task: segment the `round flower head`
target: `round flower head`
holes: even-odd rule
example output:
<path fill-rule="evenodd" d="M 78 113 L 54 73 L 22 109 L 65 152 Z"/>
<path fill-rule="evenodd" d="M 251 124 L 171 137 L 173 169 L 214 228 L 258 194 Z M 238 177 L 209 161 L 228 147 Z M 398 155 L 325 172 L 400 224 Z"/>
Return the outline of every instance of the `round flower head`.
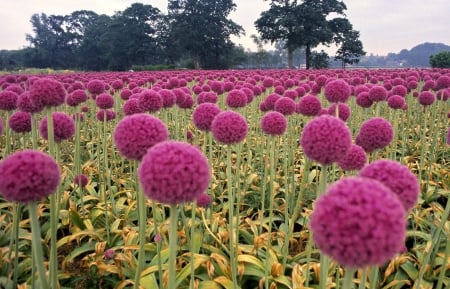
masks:
<path fill-rule="evenodd" d="M 226 105 L 229 107 L 234 108 L 245 107 L 247 104 L 247 96 L 243 90 L 239 89 L 233 89 L 227 94 L 226 99 Z"/>
<path fill-rule="evenodd" d="M 283 114 L 284 115 L 291 115 L 295 112 L 296 104 L 294 100 L 288 97 L 281 97 L 275 102 L 274 106 L 274 110 Z"/>
<path fill-rule="evenodd" d="M 140 93 L 138 100 L 138 103 L 142 111 L 146 111 L 151 113 L 157 111 L 161 109 L 163 105 L 163 101 L 162 98 L 159 93 L 153 90 L 146 89 Z"/>
<path fill-rule="evenodd" d="M 200 104 L 208 102 L 209 103 L 217 103 L 218 99 L 218 97 L 216 93 L 214 92 L 203 92 L 203 91 L 198 95 L 197 99 L 197 103 Z"/>
<path fill-rule="evenodd" d="M 325 114 L 314 118 L 306 124 L 301 135 L 300 143 L 306 156 L 315 161 L 323 165 L 329 165 L 342 159 L 346 154 L 352 143 L 352 137 L 349 129 L 341 119 Z"/>
<path fill-rule="evenodd" d="M 363 168 L 366 163 L 367 159 L 367 157 L 366 153 L 363 148 L 358 145 L 354 144 L 352 144 L 350 148 L 346 154 L 341 160 L 337 162 L 338 166 L 343 170 L 347 171 L 360 170 Z"/>
<path fill-rule="evenodd" d="M 426 106 L 433 104 L 435 100 L 435 96 L 433 92 L 427 91 L 422 91 L 419 95 L 418 97 L 418 101 L 421 105 Z"/>
<path fill-rule="evenodd" d="M 193 107 L 194 103 L 195 102 L 193 97 L 189 94 L 186 94 L 183 102 L 178 104 L 179 108 L 185 109 L 189 109 Z"/>
<path fill-rule="evenodd" d="M 129 89 L 125 89 L 121 90 L 120 94 L 120 98 L 123 100 L 128 100 L 131 95 L 133 94 L 131 90 Z"/>
<path fill-rule="evenodd" d="M 193 122 L 196 127 L 201 130 L 206 131 L 210 131 L 211 127 L 211 125 L 216 115 L 220 113 L 221 111 L 219 107 L 216 104 L 212 103 L 203 103 L 198 106 L 197 106 L 193 112 L 192 117 Z"/>
<path fill-rule="evenodd" d="M 238 143 L 244 140 L 247 134 L 248 126 L 245 118 L 240 114 L 236 112 L 232 111 L 223 111 L 216 115 L 211 125 L 211 130 L 214 138 L 219 142 L 226 144 L 233 144 Z"/>
<path fill-rule="evenodd" d="M 281 135 L 286 131 L 287 125 L 287 121 L 286 117 L 282 114 L 278 112 L 274 111 L 270 112 L 267 112 L 261 119 L 260 125 L 264 133 L 275 136 L 276 135 Z"/>
<path fill-rule="evenodd" d="M 76 175 L 74 178 L 74 184 L 81 187 L 86 187 L 86 186 L 88 183 L 88 177 L 84 174 L 79 174 L 81 175 Z"/>
<path fill-rule="evenodd" d="M 333 103 L 340 102 L 345 102 L 349 99 L 351 92 L 350 86 L 347 83 L 347 82 L 341 79 L 337 79 L 335 80 L 329 81 L 325 86 L 324 93 L 325 97 L 328 101 Z"/>
<path fill-rule="evenodd" d="M 102 93 L 98 95 L 95 100 L 96 104 L 97 107 L 101 109 L 109 109 L 113 107 L 114 105 L 114 99 L 110 94 L 106 93 Z"/>
<path fill-rule="evenodd" d="M 364 91 L 360 93 L 359 93 L 356 98 L 356 104 L 364 108 L 369 108 L 371 105 L 372 107 L 373 101 L 370 99 L 369 94 L 369 93 L 365 91 Z"/>
<path fill-rule="evenodd" d="M 296 112 L 306 116 L 314 116 L 318 115 L 322 107 L 321 108 L 321 103 L 318 97 L 314 95 L 310 94 L 308 94 L 300 99 L 296 106 Z"/>
<path fill-rule="evenodd" d="M 114 111 L 113 110 L 105 109 L 101 109 L 96 113 L 96 117 L 98 121 L 104 121 L 106 118 L 106 121 L 110 121 L 114 119 L 115 119 L 116 115 Z"/>
<path fill-rule="evenodd" d="M 197 206 L 205 208 L 209 207 L 209 206 L 211 202 L 211 198 L 207 193 L 203 193 L 199 195 L 196 200 Z"/>
<path fill-rule="evenodd" d="M 417 177 L 405 166 L 395 161 L 385 159 L 381 159 L 367 165 L 359 172 L 359 176 L 374 179 L 382 183 L 397 195 L 405 210 L 408 211 L 414 207 L 418 199 L 420 188 Z"/>
<path fill-rule="evenodd" d="M 39 107 L 46 107 L 59 106 L 65 102 L 66 92 L 64 86 L 59 81 L 49 78 L 40 78 L 33 83 L 30 88 L 29 92 L 29 96 L 32 102 L 35 105 Z"/>
<path fill-rule="evenodd" d="M 87 90 L 94 96 L 98 95 L 102 93 L 106 90 L 106 84 L 102 81 L 97 79 L 93 79 L 88 82 L 86 86 Z"/>
<path fill-rule="evenodd" d="M 291 98 L 291 99 L 295 100 L 298 96 L 298 92 L 296 90 L 292 90 L 292 89 L 290 90 L 286 90 L 283 95 L 285 97 Z"/>
<path fill-rule="evenodd" d="M 276 101 L 282 97 L 278 94 L 274 93 L 271 94 L 270 94 L 264 99 L 265 107 L 268 110 L 273 110 Z"/>
<path fill-rule="evenodd" d="M 346 121 L 347 121 L 351 114 L 350 108 L 347 104 L 340 102 L 339 102 L 337 108 L 338 106 L 338 116 L 341 120 Z M 336 103 L 332 103 L 328 109 L 328 114 L 335 116 L 336 116 Z"/>
<path fill-rule="evenodd" d="M 12 130 L 17 133 L 22 133 L 31 132 L 31 114 L 27 112 L 19 111 L 17 111 L 12 114 L 9 119 L 8 122 L 9 125 Z"/>
<path fill-rule="evenodd" d="M 168 108 L 173 107 L 176 103 L 176 95 L 170 90 L 166 89 L 162 89 L 157 92 L 161 95 L 161 97 L 163 105 L 164 108 Z"/>
<path fill-rule="evenodd" d="M 13 110 L 17 108 L 17 103 L 18 95 L 16 92 L 7 90 L 4 90 L 0 92 L 0 110 L 5 110 L 9 111 Z"/>
<path fill-rule="evenodd" d="M 139 180 L 142 186 L 143 192 L 147 197 L 158 202 L 169 204 L 178 204 L 186 202 L 194 201 L 207 190 L 210 178 L 210 171 L 207 158 L 203 154 L 198 148 L 188 143 L 176 141 L 165 141 L 155 145 L 149 149 L 143 158 L 138 170 Z"/>
<path fill-rule="evenodd" d="M 393 87 L 392 90 L 391 89 L 393 95 L 398 95 L 402 97 L 405 97 L 407 93 L 407 89 L 406 86 L 402 85 L 397 85 Z"/>
<path fill-rule="evenodd" d="M 139 100 L 136 98 L 131 98 L 133 99 L 128 99 L 124 104 L 122 108 L 123 111 L 125 115 L 130 115 L 138 113 L 142 113 L 144 112 L 139 105 Z"/>
<path fill-rule="evenodd" d="M 74 135 L 75 131 L 75 124 L 73 118 L 67 114 L 63 112 L 55 112 L 52 113 L 54 137 L 54 142 L 59 142 L 70 139 Z M 47 117 L 44 117 L 40 124 L 39 130 L 41 135 L 44 139 L 48 140 L 48 134 Z"/>
<path fill-rule="evenodd" d="M 385 186 L 378 181 L 366 178 L 348 177 L 340 180 L 329 187 L 328 191 L 317 200 L 311 218 L 310 226 L 313 233 L 314 242 L 320 250 L 346 268 L 363 268 L 367 266 L 382 265 L 403 249 L 406 233 L 406 215 L 402 205 L 396 196 Z"/>
<path fill-rule="evenodd" d="M 43 108 L 42 103 L 38 104 L 33 103 L 31 100 L 28 92 L 25 92 L 18 96 L 17 102 L 17 106 L 19 110 L 27 112 L 34 113 L 42 111 Z"/>
<path fill-rule="evenodd" d="M 66 99 L 66 103 L 70 106 L 76 106 L 86 101 L 88 97 L 84 89 L 79 89 L 72 91 L 67 97 Z"/>
<path fill-rule="evenodd" d="M 393 109 L 399 109 L 403 108 L 406 103 L 404 98 L 402 96 L 398 95 L 393 95 L 389 97 L 387 101 L 388 106 Z"/>
<path fill-rule="evenodd" d="M 436 89 L 450 88 L 450 75 L 440 75 L 436 81 Z"/>
<path fill-rule="evenodd" d="M 159 119 L 150 115 L 141 113 L 124 117 L 123 119 L 119 121 L 115 128 L 113 136 L 114 142 L 121 155 L 129 159 L 136 160 L 141 160 L 149 148 L 159 142 L 167 140 L 169 133 L 165 124 Z"/>
<path fill-rule="evenodd" d="M 381 149 L 389 145 L 392 140 L 393 140 L 394 134 L 393 128 L 390 122 L 383 118 L 379 117 L 375 117 L 367 120 L 361 125 L 360 129 L 355 141 L 357 144 L 364 148 L 365 151 L 369 153 L 374 151 L 378 149 Z"/>
<path fill-rule="evenodd" d="M 26 203 L 40 200 L 55 192 L 60 182 L 60 171 L 58 165 L 54 159 L 48 155 L 42 152 L 34 150 L 23 150 L 12 154 L 6 157 L 0 164 L 0 193 L 6 200 Z"/>
<path fill-rule="evenodd" d="M 447 145 L 450 145 L 450 126 L 447 131 Z"/>
<path fill-rule="evenodd" d="M 377 102 L 385 100 L 387 97 L 387 90 L 383 86 L 377 85 L 375 85 L 369 89 L 368 94 L 370 100 L 374 102 Z"/>

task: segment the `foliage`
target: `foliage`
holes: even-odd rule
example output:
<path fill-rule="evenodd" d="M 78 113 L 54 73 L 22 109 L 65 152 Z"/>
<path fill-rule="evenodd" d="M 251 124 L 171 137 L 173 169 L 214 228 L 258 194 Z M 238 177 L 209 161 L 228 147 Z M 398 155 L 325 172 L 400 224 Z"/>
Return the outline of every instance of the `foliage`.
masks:
<path fill-rule="evenodd" d="M 315 69 L 319 69 L 328 68 L 329 66 L 329 57 L 327 53 L 322 50 L 321 52 L 312 52 L 311 59 L 311 66 Z"/>
<path fill-rule="evenodd" d="M 359 62 L 360 57 L 366 54 L 366 53 L 363 49 L 362 43 L 359 39 L 359 32 L 354 30 L 350 30 L 343 34 L 343 38 L 341 42 L 341 46 L 339 48 L 336 53 L 335 59 L 342 61 L 342 68 L 345 68 L 345 64 L 355 64 Z"/>
<path fill-rule="evenodd" d="M 430 57 L 430 63 L 431 67 L 436 68 L 450 68 L 450 51 L 443 51 L 431 56 Z"/>

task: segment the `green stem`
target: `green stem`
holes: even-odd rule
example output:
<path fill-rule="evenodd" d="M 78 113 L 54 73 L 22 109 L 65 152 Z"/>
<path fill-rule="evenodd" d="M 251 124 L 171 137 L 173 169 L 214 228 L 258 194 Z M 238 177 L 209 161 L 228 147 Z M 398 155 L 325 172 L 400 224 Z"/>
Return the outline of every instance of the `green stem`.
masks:
<path fill-rule="evenodd" d="M 364 289 L 366 288 L 367 270 L 368 269 L 364 268 L 362 270 L 361 281 L 360 279 L 359 289 Z"/>
<path fill-rule="evenodd" d="M 190 288 L 193 289 L 195 288 L 194 284 L 195 278 L 194 257 L 195 250 L 195 240 L 194 236 L 195 232 L 195 225 L 196 213 L 195 215 L 196 209 L 196 202 L 192 202 L 191 220 L 190 235 L 190 253 L 191 251 L 190 258 L 190 266 L 191 264 L 190 270 L 191 268 L 190 277 Z"/>
<path fill-rule="evenodd" d="M 370 284 L 369 288 L 372 289 L 374 289 L 378 288 L 379 282 L 378 273 L 379 275 L 379 268 L 378 266 L 374 266 L 370 268 L 369 278 Z"/>
<path fill-rule="evenodd" d="M 346 267 L 345 271 L 343 283 L 343 288 L 346 289 L 352 289 L 353 287 L 353 280 L 354 274 L 356 271 L 357 270 L 352 268 L 348 269 Z"/>
<path fill-rule="evenodd" d="M 441 270 L 438 278 L 438 282 L 436 288 L 437 289 L 441 289 L 443 284 L 443 281 L 445 277 L 447 270 L 446 270 L 450 254 L 450 238 L 447 238 L 447 240 L 444 258 L 443 259 L 443 263 L 441 266 Z"/>
<path fill-rule="evenodd" d="M 143 269 L 145 261 L 145 257 L 146 227 L 147 218 L 146 209 L 146 200 L 144 195 L 139 188 L 139 184 L 137 182 L 138 190 L 137 196 L 138 216 L 139 220 L 138 224 L 139 230 L 139 243 L 138 258 L 138 262 L 135 274 L 134 283 L 134 289 L 138 289 L 140 283 L 141 273 Z M 137 161 L 134 161 L 134 167 L 137 167 Z"/>
<path fill-rule="evenodd" d="M 269 137 L 270 148 L 269 149 L 269 159 L 270 163 L 269 170 L 269 218 L 268 222 L 267 243 L 267 248 L 265 266 L 265 288 L 268 289 L 269 287 L 269 274 L 272 263 L 273 262 L 269 262 L 269 258 L 272 245 L 272 231 L 273 215 L 274 199 L 276 195 L 274 187 L 275 177 L 275 170 L 276 170 L 275 166 L 276 152 L 275 148 L 277 137 Z"/>
<path fill-rule="evenodd" d="M 327 288 L 328 271 L 329 265 L 329 257 L 322 253 L 321 252 L 320 259 L 320 288 L 325 289 Z M 326 188 L 327 184 L 327 173 L 328 167 L 323 165 L 322 166 L 319 188 L 318 193 L 318 197 L 325 193 Z M 312 236 L 312 231 L 311 234 Z"/>
<path fill-rule="evenodd" d="M 40 226 L 38 220 L 37 206 L 36 202 L 32 202 L 28 204 L 28 207 L 30 218 L 32 233 L 32 244 L 33 256 L 38 272 L 41 289 L 50 289 L 46 276 L 45 271 L 45 267 L 44 260 L 42 252 L 41 238 L 40 233 Z M 56 288 L 58 287 L 53 287 Z"/>
<path fill-rule="evenodd" d="M 107 125 L 107 115 L 108 114 L 104 113 L 103 122 L 103 141 L 102 143 L 103 147 L 102 151 L 103 161 L 103 167 L 102 172 L 103 180 L 101 186 L 102 191 L 101 192 L 104 203 L 105 217 L 105 226 L 107 238 L 108 247 L 111 243 L 110 232 L 109 208 L 109 204 L 106 197 L 106 187 L 110 187 L 110 181 L 108 171 L 109 171 L 108 164 L 108 154 L 107 152 L 108 148 Z M 109 193 L 110 197 L 113 201 L 114 197 L 112 192 L 110 189 Z M 111 207 L 115 207 L 111 201 Z"/>
<path fill-rule="evenodd" d="M 227 180 L 228 202 L 229 209 L 228 213 L 229 231 L 230 235 L 229 239 L 230 255 L 230 263 L 232 279 L 233 284 L 233 288 L 238 288 L 237 283 L 237 268 L 236 264 L 237 258 L 235 249 L 235 242 L 237 241 L 235 238 L 236 234 L 234 226 L 234 204 L 235 198 L 233 190 L 233 178 L 231 170 L 232 168 L 231 156 L 232 154 L 232 149 L 231 145 L 227 145 L 227 163 L 226 170 Z"/>
<path fill-rule="evenodd" d="M 421 152 L 420 157 L 419 176 L 419 180 L 421 184 L 423 180 L 422 171 L 425 170 L 424 164 L 426 158 L 425 153 L 427 145 L 426 135 L 427 127 L 427 121 L 428 119 L 425 107 L 423 109 L 423 114 L 422 112 L 423 119 L 422 121 L 423 127 L 421 131 Z M 427 187 L 423 188 L 423 192 L 427 193 Z"/>
<path fill-rule="evenodd" d="M 169 220 L 170 224 L 169 229 L 169 250 L 168 273 L 168 285 L 167 289 L 171 289 L 176 288 L 176 267 L 177 245 L 177 219 L 178 221 L 177 213 L 178 215 L 177 208 L 177 204 L 170 204 L 170 215 Z"/>

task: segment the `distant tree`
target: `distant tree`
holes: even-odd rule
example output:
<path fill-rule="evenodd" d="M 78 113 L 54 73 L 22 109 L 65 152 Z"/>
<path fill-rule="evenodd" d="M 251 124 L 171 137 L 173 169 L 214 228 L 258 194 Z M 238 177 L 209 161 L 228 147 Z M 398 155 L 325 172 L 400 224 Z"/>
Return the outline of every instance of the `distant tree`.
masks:
<path fill-rule="evenodd" d="M 264 48 L 264 40 L 260 37 L 254 34 L 250 35 L 250 36 L 257 47 L 257 51 L 255 54 L 257 65 L 260 70 L 261 67 L 263 62 L 267 59 L 268 55 L 267 51 Z"/>
<path fill-rule="evenodd" d="M 341 45 L 336 53 L 335 59 L 342 61 L 342 68 L 345 68 L 346 64 L 355 64 L 359 62 L 361 56 L 363 56 L 367 53 L 363 49 L 363 45 L 359 38 L 359 32 L 354 30 L 350 30 L 343 34 L 343 39 L 342 37 Z"/>
<path fill-rule="evenodd" d="M 239 35 L 243 32 L 243 28 L 228 18 L 229 14 L 237 7 L 232 0 L 168 0 L 168 15 L 170 23 L 171 31 L 170 41 L 173 47 L 179 49 L 178 53 L 186 52 L 194 61 L 196 70 L 201 67 L 206 68 L 224 68 L 228 65 L 227 60 L 227 56 L 232 52 L 234 45 L 230 39 L 230 35 Z"/>
<path fill-rule="evenodd" d="M 330 63 L 329 62 L 329 57 L 327 53 L 322 50 L 321 52 L 312 52 L 311 55 L 311 67 L 315 69 L 321 69 L 328 68 Z"/>
<path fill-rule="evenodd" d="M 431 67 L 436 68 L 450 68 L 450 51 L 443 51 L 436 54 L 430 56 L 430 63 Z"/>

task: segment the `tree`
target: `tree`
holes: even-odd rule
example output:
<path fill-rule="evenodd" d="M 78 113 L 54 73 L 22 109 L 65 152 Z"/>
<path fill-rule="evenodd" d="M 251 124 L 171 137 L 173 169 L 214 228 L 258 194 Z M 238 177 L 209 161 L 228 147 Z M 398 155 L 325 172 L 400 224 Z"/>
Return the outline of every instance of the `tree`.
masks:
<path fill-rule="evenodd" d="M 237 7 L 232 0 L 168 0 L 168 13 L 171 29 L 170 41 L 175 48 L 173 53 L 183 54 L 183 52 L 193 59 L 196 70 L 201 67 L 208 68 L 225 68 L 227 65 L 227 56 L 231 53 L 234 46 L 230 39 L 230 35 L 240 35 L 243 31 L 242 27 L 226 17 Z"/>
<path fill-rule="evenodd" d="M 443 51 L 436 54 L 430 56 L 430 63 L 431 67 L 436 68 L 450 68 L 450 51 Z"/>
<path fill-rule="evenodd" d="M 329 57 L 327 53 L 322 50 L 321 52 L 312 52 L 311 55 L 311 66 L 315 69 L 321 69 L 328 68 L 329 66 Z"/>
<path fill-rule="evenodd" d="M 256 61 L 258 68 L 261 69 L 261 66 L 264 60 L 267 58 L 268 54 L 265 50 L 263 44 L 264 46 L 264 40 L 260 37 L 254 34 L 253 34 L 250 36 L 257 47 L 257 52 L 255 53 Z"/>
<path fill-rule="evenodd" d="M 340 46 L 336 53 L 335 60 L 341 60 L 342 64 L 342 68 L 345 68 L 345 64 L 354 64 L 359 62 L 360 57 L 366 54 L 366 53 L 363 49 L 362 43 L 359 39 L 359 31 L 351 30 L 343 34 L 343 38 Z"/>

